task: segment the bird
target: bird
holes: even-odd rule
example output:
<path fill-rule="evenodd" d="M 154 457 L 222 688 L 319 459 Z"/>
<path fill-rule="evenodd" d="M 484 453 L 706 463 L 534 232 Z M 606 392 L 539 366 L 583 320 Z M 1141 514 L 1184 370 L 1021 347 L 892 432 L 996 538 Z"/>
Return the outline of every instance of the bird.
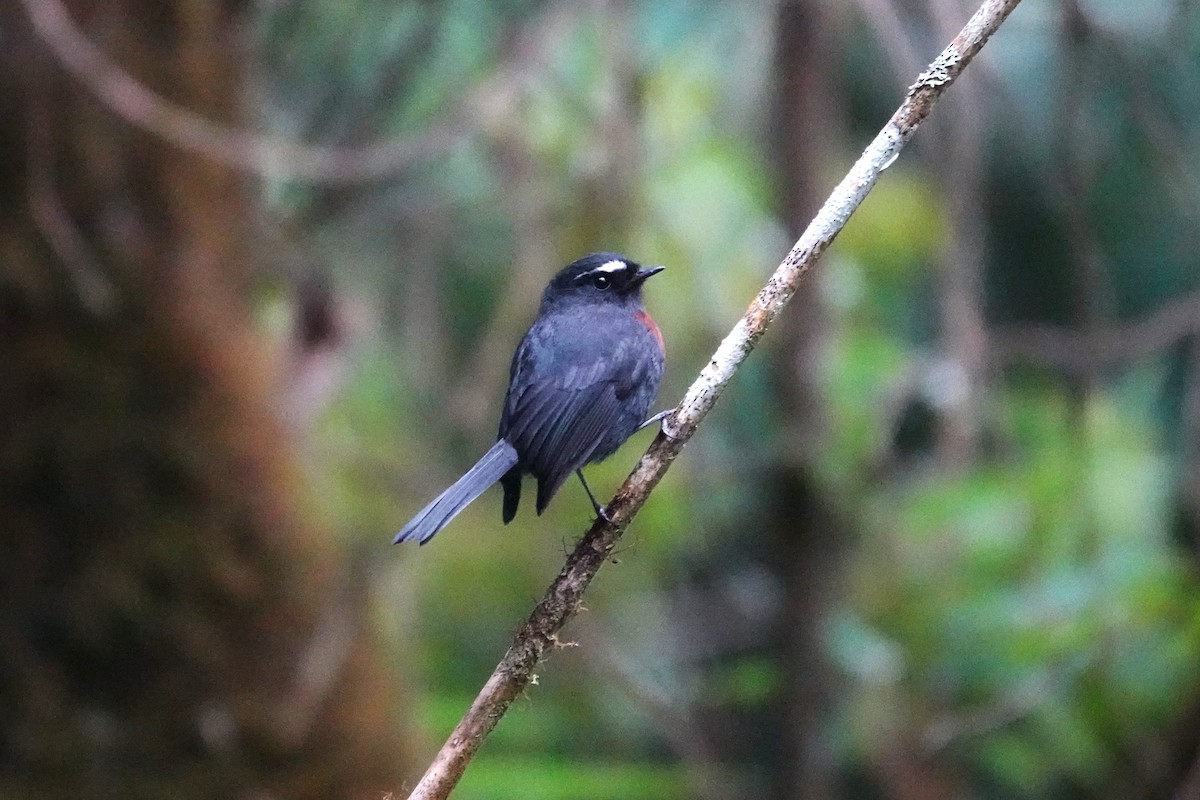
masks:
<path fill-rule="evenodd" d="M 525 474 L 537 480 L 536 511 L 539 516 L 572 473 L 577 474 L 598 516 L 607 517 L 583 476 L 582 467 L 609 457 L 637 430 L 662 418 L 666 412 L 646 420 L 663 375 L 665 351 L 662 333 L 645 307 L 641 293 L 646 280 L 664 270 L 664 266 L 644 267 L 616 252 L 598 252 L 583 256 L 558 272 L 544 289 L 538 314 L 513 355 L 496 443 L 461 477 L 414 516 L 394 537 L 394 543 L 415 541 L 423 545 L 488 488 L 499 481 L 503 488 L 502 520 L 506 525 L 516 516 Z"/>

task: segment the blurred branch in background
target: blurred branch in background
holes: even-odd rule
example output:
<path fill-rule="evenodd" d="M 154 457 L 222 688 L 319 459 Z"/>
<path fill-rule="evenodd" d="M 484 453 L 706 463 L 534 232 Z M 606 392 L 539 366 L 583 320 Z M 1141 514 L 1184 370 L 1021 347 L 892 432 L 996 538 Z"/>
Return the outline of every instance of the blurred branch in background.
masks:
<path fill-rule="evenodd" d="M 800 280 L 838 234 L 883 172 L 894 160 L 939 99 L 1016 6 L 1020 0 L 986 0 L 958 34 L 910 88 L 904 101 L 834 191 L 742 318 L 722 342 L 639 463 L 606 508 L 608 519 L 598 518 L 571 553 L 559 575 L 512 642 L 506 654 L 409 796 L 411 800 L 441 800 L 449 796 L 477 751 L 511 704 L 534 680 L 534 671 L 547 649 L 558 644 L 557 632 L 580 610 L 583 593 L 666 471 L 709 412 L 742 363 L 799 287 Z"/>
<path fill-rule="evenodd" d="M 221 163 L 273 179 L 295 178 L 332 183 L 378 180 L 405 169 L 453 146 L 463 133 L 462 108 L 447 114 L 448 119 L 423 129 L 419 134 L 357 147 L 339 147 L 303 144 L 275 136 L 258 134 L 218 124 L 157 94 L 107 57 L 73 22 L 61 0 L 21 0 L 35 29 L 63 67 L 90 89 L 101 102 L 128 122 L 153 133 L 179 147 L 190 150 Z"/>
<path fill-rule="evenodd" d="M 32 90 L 29 94 L 28 121 L 26 136 L 28 144 L 28 201 L 31 214 L 44 240 L 53 251 L 57 261 L 68 275 L 81 304 L 95 316 L 102 317 L 114 312 L 118 300 L 116 288 L 108 278 L 101 263 L 92 251 L 87 238 L 71 218 L 55 188 L 54 157 L 50 149 L 50 138 L 45 135 L 52 118 L 44 105 L 49 101 Z"/>
<path fill-rule="evenodd" d="M 993 334 L 993 357 L 1002 364 L 1024 362 L 1057 370 L 1077 379 L 1086 381 L 1090 375 L 1113 369 L 1131 367 L 1137 362 L 1181 344 L 1190 337 L 1200 335 L 1200 291 L 1177 298 L 1138 319 L 1107 325 L 1100 331 L 1084 331 L 1056 326 L 1027 323 L 1009 328 L 1000 327 Z"/>

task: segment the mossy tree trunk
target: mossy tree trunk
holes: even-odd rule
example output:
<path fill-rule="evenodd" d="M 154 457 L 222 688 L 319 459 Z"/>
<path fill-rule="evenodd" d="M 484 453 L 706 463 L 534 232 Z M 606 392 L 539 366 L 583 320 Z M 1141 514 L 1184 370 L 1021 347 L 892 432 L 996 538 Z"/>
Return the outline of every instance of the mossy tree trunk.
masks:
<path fill-rule="evenodd" d="M 15 1 L 0 7 L 0 192 L 0 547 L 0 797 L 378 797 L 399 771 L 391 692 L 361 622 L 362 595 L 352 589 L 342 561 L 305 508 L 304 487 L 286 432 L 276 419 L 277 391 L 270 353 L 251 325 L 247 297 L 254 278 L 254 201 L 247 178 L 132 126 L 95 98 L 60 66 Z M 75 0 L 66 6 L 74 23 L 136 79 L 210 120 L 236 125 L 240 72 L 235 3 L 204 0 Z"/>

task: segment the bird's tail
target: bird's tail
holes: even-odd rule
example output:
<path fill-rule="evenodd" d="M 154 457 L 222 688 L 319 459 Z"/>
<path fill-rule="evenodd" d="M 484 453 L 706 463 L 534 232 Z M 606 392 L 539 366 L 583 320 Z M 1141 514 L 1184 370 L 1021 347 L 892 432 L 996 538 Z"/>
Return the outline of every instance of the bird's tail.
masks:
<path fill-rule="evenodd" d="M 448 523 L 464 508 L 517 464 L 518 456 L 512 445 L 502 438 L 466 473 L 411 519 L 399 532 L 393 542 L 416 541 L 423 545 Z"/>

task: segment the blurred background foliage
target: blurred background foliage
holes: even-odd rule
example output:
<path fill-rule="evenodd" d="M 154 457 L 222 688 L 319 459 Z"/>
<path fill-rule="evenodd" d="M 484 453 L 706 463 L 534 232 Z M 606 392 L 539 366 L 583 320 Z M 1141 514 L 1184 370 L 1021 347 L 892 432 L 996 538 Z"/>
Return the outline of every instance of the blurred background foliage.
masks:
<path fill-rule="evenodd" d="M 1200 225 L 1200 10 L 1174 0 L 1025 0 L 881 181 L 636 520 L 566 638 L 472 764 L 455 797 L 497 800 L 684 798 L 1188 798 L 1200 796 L 1200 298 L 1195 256 Z M 286 425 L 237 435 L 237 446 L 299 467 L 299 482 L 266 489 L 284 506 L 255 531 L 298 517 L 300 551 L 324 556 L 294 618 L 332 656 L 312 668 L 336 673 L 350 663 L 327 611 L 349 602 L 380 693 L 359 700 L 387 717 L 356 730 L 378 767 L 358 776 L 375 791 L 409 785 L 472 699 L 589 517 L 587 498 L 569 486 L 545 515 L 501 527 L 497 496 L 487 494 L 426 548 L 390 548 L 391 533 L 470 464 L 492 440 L 512 348 L 534 314 L 542 285 L 562 265 L 588 250 L 614 249 L 669 269 L 646 292 L 669 350 L 661 406 L 678 398 L 831 187 L 894 108 L 906 87 L 974 9 L 960 0 L 475 2 L 261 0 L 249 3 L 67 4 L 72 19 L 100 49 L 170 100 L 238 126 L 336 150 L 348 166 L 314 178 L 281 156 L 243 173 L 138 129 L 103 88 L 55 67 L 54 32 L 28 24 L 32 0 L 0 17 L 42 77 L 24 80 L 11 57 L 2 65 L 22 111 L 5 128 L 5 180 L 17 201 L 0 238 L 13 376 L 42 363 L 28 331 L 61 328 L 67 341 L 164 302 L 244 319 L 276 382 L 254 389 Z M 65 95 L 106 124 L 50 147 L 59 169 L 97 149 L 154 147 L 161 175 L 199 160 L 181 194 L 216 170 L 239 185 L 143 217 L 165 228 L 225 204 L 238 224 L 197 240 L 234 236 L 237 267 L 207 270 L 166 242 L 182 278 L 161 279 L 88 203 L 137 184 L 54 186 L 96 263 L 63 246 L 61 226 L 37 211 L 36 159 L 25 154 L 42 101 Z M 53 796 L 64 784 L 136 796 L 170 783 L 111 727 L 134 724 L 92 696 L 81 719 L 82 783 L 54 784 L 36 776 L 54 761 L 14 722 L 0 739 L 11 796 Z M 286 741 L 268 759 L 251 752 L 221 787 L 271 787 L 269 796 L 363 796 L 333 777 L 273 783 L 260 777 L 300 753 L 324 770 L 319 743 Z M 3 466 L 15 510 L 32 484 L 77 509 L 79 470 L 32 469 L 14 437 Z M 646 432 L 588 476 L 601 495 L 615 488 L 650 438 Z M 43 587 L 31 584 L 11 641 L 44 643 Z M 227 770 L 235 745 L 202 729 L 188 756 L 200 769 Z M 80 262 L 123 298 L 116 310 L 90 309 Z M 10 530 L 53 539 L 83 524 L 41 523 L 37 504 Z M 3 678 L 8 698 L 28 692 L 26 662 L 12 661 Z M 123 420 L 157 412 L 153 399 L 111 400 Z M 154 536 L 166 522 L 114 522 L 114 536 Z M 368 147 L 382 141 L 410 155 L 372 167 Z M 292 663 L 296 650 L 251 652 L 251 663 Z M 38 257 L 55 267 L 47 288 L 25 274 Z M 190 512 L 172 512 L 173 535 L 195 537 Z M 164 63 L 197 70 L 195 83 L 174 83 Z M 9 426 L 38 402 L 13 393 Z M 113 553 L 85 549 L 74 570 Z M 79 685 L 104 684 L 108 662 Z M 229 362 L 242 352 L 213 334 Z M 136 567 L 161 581 L 160 563 Z M 123 646 L 99 637 L 96 653 Z"/>

